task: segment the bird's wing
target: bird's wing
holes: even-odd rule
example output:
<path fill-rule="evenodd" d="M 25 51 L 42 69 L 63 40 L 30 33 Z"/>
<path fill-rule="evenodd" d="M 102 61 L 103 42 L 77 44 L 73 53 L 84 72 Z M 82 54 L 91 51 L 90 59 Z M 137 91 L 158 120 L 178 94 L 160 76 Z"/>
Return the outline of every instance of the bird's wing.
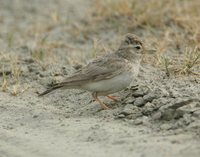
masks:
<path fill-rule="evenodd" d="M 124 71 L 121 69 L 123 69 L 126 63 L 123 59 L 113 56 L 107 56 L 109 57 L 99 58 L 97 59 L 87 65 L 70 77 L 66 78 L 67 79 L 63 82 L 59 83 L 59 85 L 64 85 L 71 84 L 72 86 L 75 85 L 80 85 L 83 83 L 92 82 L 96 82 L 96 81 L 109 79 L 115 76 Z"/>
<path fill-rule="evenodd" d="M 95 59 L 95 60 L 84 67 L 80 70 L 75 73 L 71 76 L 65 79 L 65 81 L 51 85 L 51 87 L 39 95 L 40 96 L 46 95 L 47 94 L 55 90 L 55 89 L 64 88 L 76 88 L 85 83 L 94 82 L 102 80 L 110 79 L 123 72 L 126 65 L 127 64 L 125 60 L 117 57 L 115 56 L 107 56 L 107 57 Z"/>

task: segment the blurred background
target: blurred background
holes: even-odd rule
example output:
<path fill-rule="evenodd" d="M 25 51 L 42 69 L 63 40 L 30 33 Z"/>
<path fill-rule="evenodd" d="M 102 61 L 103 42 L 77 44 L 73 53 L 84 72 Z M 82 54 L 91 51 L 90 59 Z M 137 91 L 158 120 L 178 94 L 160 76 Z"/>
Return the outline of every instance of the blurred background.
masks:
<path fill-rule="evenodd" d="M 1 0 L 0 2 L 0 71 L 5 71 L 6 68 L 11 69 L 12 74 L 19 76 L 23 68 L 20 64 L 24 58 L 31 58 L 44 68 L 54 64 L 70 65 L 81 64 L 85 64 L 90 59 L 102 54 L 111 52 L 116 49 L 122 36 L 128 32 L 136 34 L 141 37 L 147 46 L 157 51 L 153 55 L 144 57 L 144 62 L 151 64 L 153 66 L 166 70 L 166 73 L 176 74 L 180 75 L 191 74 L 199 75 L 199 60 L 200 56 L 199 52 L 200 46 L 200 0 L 164 0 L 160 1 L 154 0 L 100 0 L 75 0 L 73 1 L 67 0 Z"/>
<path fill-rule="evenodd" d="M 159 156 L 200 157 L 200 99 L 200 0 L 0 0 L 0 126 L 0 157 L 54 157 L 79 156 L 85 157 L 92 156 L 127 156 L 154 157 Z M 151 50 L 146 52 L 143 58 L 139 76 L 129 88 L 118 93 L 120 102 L 114 104 L 107 99 L 101 99 L 110 106 L 111 110 L 102 110 L 93 100 L 90 93 L 78 90 L 61 90 L 43 97 L 38 97 L 38 93 L 43 92 L 48 86 L 61 81 L 97 56 L 115 51 L 118 47 L 121 40 L 126 33 L 133 33 L 139 36 L 143 41 L 146 49 Z M 134 85 L 139 85 L 137 91 Z"/>

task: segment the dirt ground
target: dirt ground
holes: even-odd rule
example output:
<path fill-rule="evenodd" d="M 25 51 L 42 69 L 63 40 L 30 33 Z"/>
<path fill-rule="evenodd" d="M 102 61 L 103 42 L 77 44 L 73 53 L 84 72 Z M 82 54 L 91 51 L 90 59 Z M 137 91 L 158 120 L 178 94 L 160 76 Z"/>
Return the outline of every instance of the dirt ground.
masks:
<path fill-rule="evenodd" d="M 90 156 L 141 157 L 167 157 L 171 156 L 182 157 L 200 157 L 200 80 L 199 76 L 193 75 L 176 75 L 166 76 L 166 71 L 161 67 L 153 65 L 143 61 L 139 76 L 130 87 L 116 94 L 121 100 L 115 104 L 106 99 L 102 98 L 112 108 L 108 110 L 102 110 L 98 104 L 92 100 L 90 93 L 78 90 L 64 90 L 55 92 L 43 97 L 37 97 L 38 93 L 44 91 L 48 85 L 54 82 L 59 82 L 79 68 L 97 55 L 107 53 L 116 49 L 121 37 L 128 32 L 138 34 L 146 42 L 152 35 L 143 33 L 143 29 L 139 28 L 131 29 L 125 29 L 123 23 L 123 29 L 118 29 L 120 22 L 115 29 L 108 24 L 99 24 L 99 19 L 94 20 L 90 19 L 91 11 L 94 7 L 97 1 L 87 0 L 42 0 L 0 0 L 0 80 L 1 84 L 0 99 L 0 157 L 54 157 L 79 156 L 86 157 Z M 200 69 L 197 65 L 196 69 L 197 73 Z M 100 25 L 97 30 L 97 25 Z M 136 90 L 135 85 L 138 85 Z M 152 46 L 150 41 L 149 45 Z"/>

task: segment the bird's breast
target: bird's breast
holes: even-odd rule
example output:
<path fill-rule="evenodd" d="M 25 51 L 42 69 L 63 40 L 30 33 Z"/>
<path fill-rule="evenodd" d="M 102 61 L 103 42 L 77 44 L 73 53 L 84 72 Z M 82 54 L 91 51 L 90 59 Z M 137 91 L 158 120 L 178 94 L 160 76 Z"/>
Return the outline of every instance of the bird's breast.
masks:
<path fill-rule="evenodd" d="M 89 91 L 101 93 L 101 94 L 98 95 L 106 95 L 114 93 L 122 90 L 129 86 L 133 78 L 132 74 L 129 72 L 126 71 L 112 78 L 88 83 L 82 86 L 85 89 Z"/>

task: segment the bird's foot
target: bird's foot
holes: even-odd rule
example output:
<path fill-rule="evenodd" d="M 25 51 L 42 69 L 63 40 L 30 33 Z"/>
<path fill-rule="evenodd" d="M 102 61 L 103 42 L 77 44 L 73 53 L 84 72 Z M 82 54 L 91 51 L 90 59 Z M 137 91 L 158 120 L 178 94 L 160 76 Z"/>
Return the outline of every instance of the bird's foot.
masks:
<path fill-rule="evenodd" d="M 107 97 L 112 100 L 116 102 L 118 101 L 117 97 L 108 95 Z"/>

